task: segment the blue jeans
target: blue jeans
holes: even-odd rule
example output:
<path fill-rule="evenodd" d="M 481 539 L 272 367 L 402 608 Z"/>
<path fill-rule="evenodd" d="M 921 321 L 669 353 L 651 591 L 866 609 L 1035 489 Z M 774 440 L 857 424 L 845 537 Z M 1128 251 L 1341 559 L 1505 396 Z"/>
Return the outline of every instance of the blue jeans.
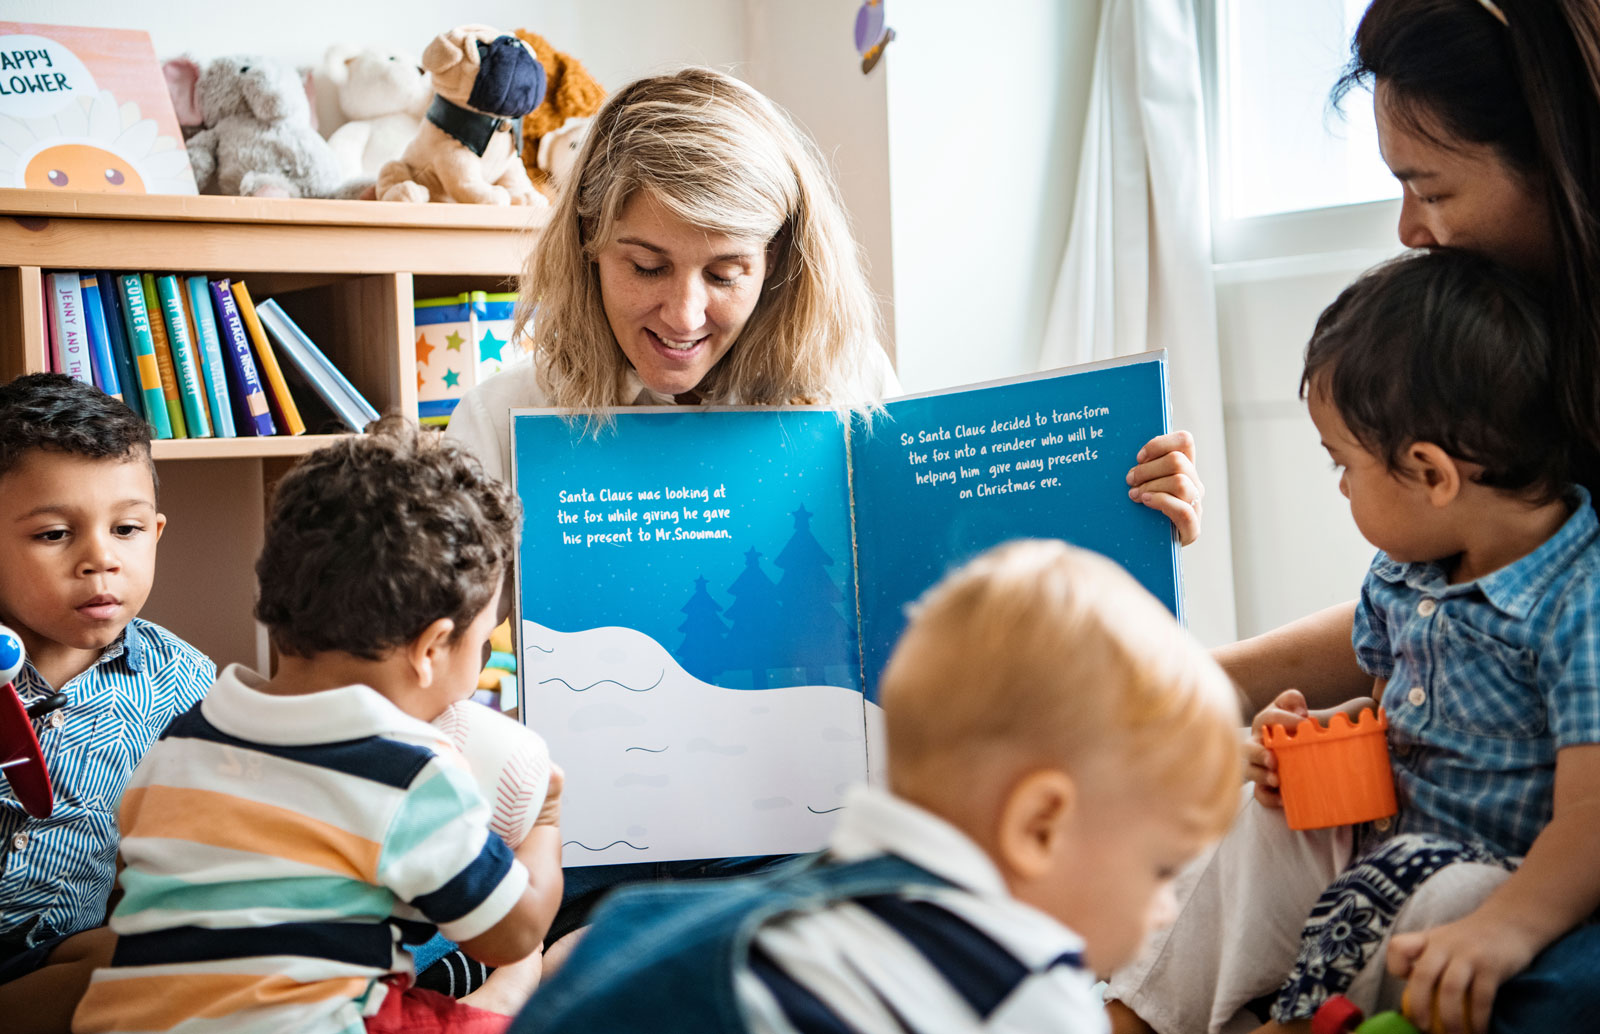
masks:
<path fill-rule="evenodd" d="M 565 869 L 563 900 L 546 939 L 547 944 L 586 924 L 590 913 L 602 897 L 614 888 L 630 884 L 738 876 L 764 871 L 790 859 L 793 855 L 778 855 L 588 866 Z"/>
<path fill-rule="evenodd" d="M 1567 935 L 1550 946 L 1536 958 L 1530 967 L 1507 982 L 1498 990 L 1490 1029 L 1492 1034 L 1544 1034 L 1548 1032 L 1590 1030 L 1595 1017 L 1600 1014 L 1600 924 L 1591 923 Z"/>
<path fill-rule="evenodd" d="M 795 856 L 780 855 L 578 867 L 564 870 L 564 893 L 562 903 L 545 939 L 547 945 L 587 923 L 588 917 L 599 900 L 612 889 L 628 884 L 736 876 L 765 871 Z M 418 946 L 408 946 L 413 954 L 416 971 L 419 975 L 456 949 L 456 944 L 437 933 L 429 942 Z"/>

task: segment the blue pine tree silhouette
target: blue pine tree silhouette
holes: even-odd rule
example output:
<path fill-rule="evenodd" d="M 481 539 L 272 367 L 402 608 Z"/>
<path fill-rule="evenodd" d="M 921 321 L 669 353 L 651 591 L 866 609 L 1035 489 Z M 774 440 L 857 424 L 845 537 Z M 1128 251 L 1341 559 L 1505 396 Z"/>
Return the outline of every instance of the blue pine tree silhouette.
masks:
<path fill-rule="evenodd" d="M 724 670 L 751 670 L 753 689 L 766 689 L 768 682 L 768 668 L 773 666 L 781 631 L 781 617 L 777 588 L 761 568 L 759 551 L 752 547 L 745 555 L 747 566 L 727 591 L 736 601 L 723 612 L 732 625 L 727 635 L 728 648 Z"/>
<path fill-rule="evenodd" d="M 794 533 L 774 563 L 784 572 L 777 586 L 778 599 L 783 611 L 785 658 L 788 666 L 803 668 L 807 679 L 816 685 L 826 683 L 825 667 L 852 664 L 848 629 L 836 604 L 843 599 L 843 593 L 827 569 L 835 564 L 809 529 L 812 514 L 802 505 L 792 514 L 795 525 Z"/>
<path fill-rule="evenodd" d="M 696 578 L 694 594 L 680 610 L 688 616 L 678 630 L 686 635 L 675 655 L 685 670 L 700 681 L 711 682 L 723 669 L 726 637 L 729 628 L 718 615 L 722 610 L 706 590 L 707 580 L 701 576 Z"/>

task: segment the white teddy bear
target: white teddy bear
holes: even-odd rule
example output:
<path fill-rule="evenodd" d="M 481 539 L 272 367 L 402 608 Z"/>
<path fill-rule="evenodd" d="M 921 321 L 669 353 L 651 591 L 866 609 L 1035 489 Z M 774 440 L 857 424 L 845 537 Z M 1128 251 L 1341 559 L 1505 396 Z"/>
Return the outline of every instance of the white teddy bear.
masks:
<path fill-rule="evenodd" d="M 567 119 L 559 128 L 546 134 L 539 140 L 536 165 L 549 175 L 549 182 L 558 194 L 566 185 L 588 133 L 592 117 L 573 117 Z"/>
<path fill-rule="evenodd" d="M 320 79 L 336 88 L 339 110 L 346 121 L 327 137 L 346 178 L 373 178 L 384 163 L 399 158 L 416 133 L 433 94 L 430 80 L 415 56 L 369 48 L 358 51 L 336 44 L 326 52 Z"/>

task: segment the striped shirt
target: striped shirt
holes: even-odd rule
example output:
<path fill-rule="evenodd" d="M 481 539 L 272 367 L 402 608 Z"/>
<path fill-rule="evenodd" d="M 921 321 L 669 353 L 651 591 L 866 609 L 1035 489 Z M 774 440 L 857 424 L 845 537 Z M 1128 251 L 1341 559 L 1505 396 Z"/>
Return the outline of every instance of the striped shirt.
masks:
<path fill-rule="evenodd" d="M 1388 680 L 1383 695 L 1400 812 L 1394 831 L 1432 833 L 1482 844 L 1503 857 L 1523 856 L 1552 817 L 1556 756 L 1563 747 L 1600 742 L 1600 529 L 1586 492 L 1562 527 L 1532 553 L 1477 580 L 1453 585 L 1438 563 L 1398 563 L 1380 551 L 1369 570 L 1355 616 L 1353 642 L 1360 664 L 1369 673 Z"/>
<path fill-rule="evenodd" d="M 176 720 L 138 767 L 121 808 L 124 894 L 110 922 L 119 939 L 111 966 L 97 971 L 73 1021 L 79 1034 L 113 1031 L 359 1033 L 389 988 L 382 978 L 412 970 L 400 940 L 425 941 L 435 925 L 456 942 L 476 938 L 508 915 L 528 886 L 528 873 L 489 827 L 489 811 L 468 769 L 439 731 L 405 714 L 368 686 L 353 686 L 302 696 L 275 696 L 260 692 L 261 676 L 232 664 L 201 704 Z"/>
<path fill-rule="evenodd" d="M 829 850 L 841 863 L 892 853 L 950 882 L 950 887 L 918 887 L 895 894 L 853 899 L 821 910 L 792 913 L 762 927 L 752 942 L 749 968 L 736 974 L 735 985 L 753 1034 L 920 1034 L 937 1031 L 1032 1032 L 1048 1030 L 1068 1034 L 1101 1034 L 1109 1028 L 1104 1007 L 1081 960 L 1083 940 L 1053 918 L 1012 898 L 990 858 L 960 831 L 928 812 L 875 788 L 854 788 Z"/>
<path fill-rule="evenodd" d="M 215 668 L 205 656 L 158 625 L 135 619 L 90 668 L 61 687 L 69 703 L 36 724 L 45 762 L 54 786 L 54 809 L 49 819 L 33 819 L 13 796 L 9 784 L 0 778 L 0 939 L 13 951 L 102 924 L 114 879 L 117 844 L 116 810 L 134 767 L 169 722 L 199 700 L 215 680 Z M 30 664 L 24 667 L 14 684 L 26 706 L 55 692 Z"/>

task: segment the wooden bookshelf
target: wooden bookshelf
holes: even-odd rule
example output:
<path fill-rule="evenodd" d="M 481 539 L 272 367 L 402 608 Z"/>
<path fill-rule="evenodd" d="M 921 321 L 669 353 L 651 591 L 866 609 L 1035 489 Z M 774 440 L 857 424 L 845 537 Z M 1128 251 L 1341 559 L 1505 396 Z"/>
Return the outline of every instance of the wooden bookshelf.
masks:
<path fill-rule="evenodd" d="M 0 381 L 47 368 L 42 273 L 55 270 L 154 271 L 245 279 L 255 300 L 274 297 L 380 412 L 417 413 L 413 300 L 474 290 L 514 290 L 514 277 L 543 223 L 544 211 L 485 206 L 157 195 L 140 196 L 0 189 Z M 223 664 L 236 661 L 264 668 L 270 659 L 264 636 L 252 617 L 254 573 L 269 489 L 299 457 L 334 439 L 330 434 L 289 437 L 172 440 L 155 443 L 161 508 L 170 521 L 159 551 L 156 585 L 143 615 L 168 627 Z"/>

